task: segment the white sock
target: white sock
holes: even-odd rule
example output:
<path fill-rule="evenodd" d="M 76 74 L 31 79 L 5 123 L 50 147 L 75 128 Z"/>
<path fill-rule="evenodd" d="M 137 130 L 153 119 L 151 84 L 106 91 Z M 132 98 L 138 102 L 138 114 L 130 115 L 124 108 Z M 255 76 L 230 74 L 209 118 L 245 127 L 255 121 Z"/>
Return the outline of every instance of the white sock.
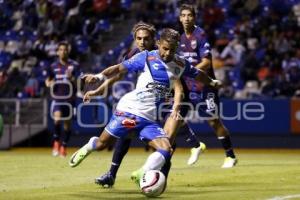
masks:
<path fill-rule="evenodd" d="M 86 148 L 87 151 L 92 151 L 96 150 L 96 146 L 97 140 L 100 138 L 98 137 L 91 137 L 88 143 L 84 145 L 83 149 L 84 148 Z"/>
<path fill-rule="evenodd" d="M 155 151 L 157 152 L 155 152 L 150 155 L 149 156 L 146 161 L 142 168 L 146 171 L 151 170 L 160 170 L 161 168 L 165 163 L 165 159 L 163 155 L 159 152 Z"/>

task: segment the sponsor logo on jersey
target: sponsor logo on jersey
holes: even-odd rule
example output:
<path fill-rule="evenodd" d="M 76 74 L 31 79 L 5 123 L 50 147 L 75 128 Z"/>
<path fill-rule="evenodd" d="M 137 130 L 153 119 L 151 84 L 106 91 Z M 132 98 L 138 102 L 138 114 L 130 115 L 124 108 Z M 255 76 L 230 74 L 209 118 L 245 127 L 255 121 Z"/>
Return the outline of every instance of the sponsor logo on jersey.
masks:
<path fill-rule="evenodd" d="M 159 68 L 159 64 L 158 63 L 154 63 L 153 65 L 152 63 L 152 67 L 156 70 L 160 69 Z"/>

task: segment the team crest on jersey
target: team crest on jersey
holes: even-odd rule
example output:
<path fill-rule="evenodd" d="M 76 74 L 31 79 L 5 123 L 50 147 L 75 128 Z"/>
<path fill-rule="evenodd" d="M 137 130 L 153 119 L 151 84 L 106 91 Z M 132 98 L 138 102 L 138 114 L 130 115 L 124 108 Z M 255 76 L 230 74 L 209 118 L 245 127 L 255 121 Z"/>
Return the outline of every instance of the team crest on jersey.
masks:
<path fill-rule="evenodd" d="M 191 43 L 191 47 L 194 49 L 196 49 L 197 45 L 197 40 L 192 40 Z"/>
<path fill-rule="evenodd" d="M 74 66 L 73 65 L 69 65 L 68 68 L 68 70 L 73 70 L 74 68 Z"/>

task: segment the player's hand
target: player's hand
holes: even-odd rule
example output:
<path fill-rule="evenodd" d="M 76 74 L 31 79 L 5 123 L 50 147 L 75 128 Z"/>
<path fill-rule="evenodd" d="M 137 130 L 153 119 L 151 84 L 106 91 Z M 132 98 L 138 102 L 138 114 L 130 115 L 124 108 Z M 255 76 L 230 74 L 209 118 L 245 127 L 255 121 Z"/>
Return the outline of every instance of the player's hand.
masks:
<path fill-rule="evenodd" d="M 80 78 L 86 82 L 84 83 L 94 83 L 98 81 L 99 81 L 99 79 L 96 75 L 90 74 L 86 74 L 84 75 Z"/>
<path fill-rule="evenodd" d="M 85 103 L 89 103 L 93 95 L 94 97 L 95 95 L 94 91 L 89 91 L 87 92 L 86 92 L 83 98 L 83 102 Z"/>
<path fill-rule="evenodd" d="M 54 79 L 49 79 L 48 77 L 45 81 L 45 83 L 46 87 L 50 87 L 55 83 Z"/>
<path fill-rule="evenodd" d="M 223 87 L 223 85 L 221 81 L 219 80 L 213 79 L 210 84 L 210 85 L 216 89 L 218 89 L 222 87 Z"/>

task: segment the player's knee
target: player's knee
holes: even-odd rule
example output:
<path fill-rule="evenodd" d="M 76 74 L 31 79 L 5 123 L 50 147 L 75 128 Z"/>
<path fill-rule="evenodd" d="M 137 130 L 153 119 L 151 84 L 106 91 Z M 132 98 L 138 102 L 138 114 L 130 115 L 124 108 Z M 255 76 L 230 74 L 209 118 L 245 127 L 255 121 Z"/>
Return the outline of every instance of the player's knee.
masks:
<path fill-rule="evenodd" d="M 211 127 L 215 130 L 220 129 L 218 128 L 222 127 L 222 124 L 219 119 L 212 119 L 214 120 L 209 120 L 208 122 Z"/>
<path fill-rule="evenodd" d="M 228 130 L 226 128 L 220 120 L 221 119 L 217 119 L 209 121 L 210 126 L 213 128 L 218 136 L 227 136 L 228 134 Z"/>
<path fill-rule="evenodd" d="M 96 145 L 96 149 L 100 151 L 106 148 L 107 146 L 108 148 L 108 142 L 100 139 L 98 139 Z"/>
<path fill-rule="evenodd" d="M 160 149 L 162 149 L 170 153 L 171 155 L 173 152 L 173 150 L 170 144 L 168 143 L 164 143 L 161 147 Z"/>

